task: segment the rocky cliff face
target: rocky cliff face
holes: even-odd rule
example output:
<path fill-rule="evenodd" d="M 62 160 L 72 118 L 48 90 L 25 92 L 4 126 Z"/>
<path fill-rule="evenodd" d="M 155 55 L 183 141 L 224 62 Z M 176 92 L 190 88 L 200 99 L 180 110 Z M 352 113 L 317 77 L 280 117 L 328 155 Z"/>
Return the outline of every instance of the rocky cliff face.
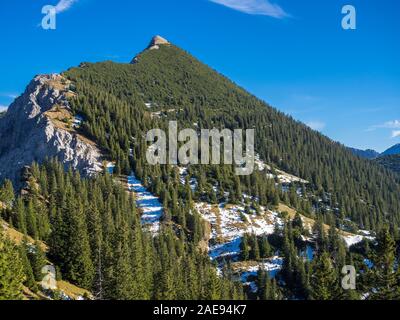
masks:
<path fill-rule="evenodd" d="M 62 76 L 54 74 L 52 75 L 44 75 L 35 77 L 28 86 L 24 94 L 17 98 L 9 108 L 5 116 L 0 119 L 0 180 L 11 179 L 18 187 L 22 168 L 34 162 L 42 162 L 47 158 L 56 157 L 66 165 L 80 171 L 83 175 L 90 176 L 102 170 L 102 155 L 94 143 L 79 135 L 71 125 L 73 120 L 67 98 L 75 93 L 69 91 L 69 83 Z"/>

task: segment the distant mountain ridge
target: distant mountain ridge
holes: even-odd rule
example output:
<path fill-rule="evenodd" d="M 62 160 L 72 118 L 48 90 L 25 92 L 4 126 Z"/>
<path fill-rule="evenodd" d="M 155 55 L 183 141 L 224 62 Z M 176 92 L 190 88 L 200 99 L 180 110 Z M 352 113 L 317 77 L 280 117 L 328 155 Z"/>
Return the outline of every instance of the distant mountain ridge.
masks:
<path fill-rule="evenodd" d="M 363 150 L 358 149 L 354 148 L 349 148 L 349 149 L 353 154 L 358 156 L 362 158 L 369 159 L 371 160 L 376 158 L 379 157 L 380 153 L 376 151 L 371 149 Z"/>
<path fill-rule="evenodd" d="M 397 144 L 383 152 L 380 156 L 395 155 L 399 155 L 400 153 L 400 144 Z"/>
<path fill-rule="evenodd" d="M 371 160 L 390 155 L 400 155 L 400 144 L 396 144 L 388 149 L 382 153 L 380 153 L 374 150 L 370 149 L 364 150 L 353 148 L 348 148 L 353 154 L 359 156 L 359 157 Z"/>

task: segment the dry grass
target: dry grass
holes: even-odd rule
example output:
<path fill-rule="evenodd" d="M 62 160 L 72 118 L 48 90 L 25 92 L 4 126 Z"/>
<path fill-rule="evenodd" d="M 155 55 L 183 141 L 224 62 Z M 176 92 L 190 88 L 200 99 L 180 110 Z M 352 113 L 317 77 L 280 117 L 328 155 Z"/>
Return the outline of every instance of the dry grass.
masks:
<path fill-rule="evenodd" d="M 12 241 L 19 245 L 24 241 L 25 235 L 11 227 L 7 223 L 2 220 L 0 220 L 0 225 L 2 225 L 4 229 L 6 236 Z M 39 242 L 42 250 L 46 252 L 48 251 L 48 246 L 44 243 L 40 241 Z M 34 245 L 35 241 L 34 239 L 29 236 L 26 237 L 26 238 L 29 244 Z"/>
<path fill-rule="evenodd" d="M 239 272 L 248 270 L 251 268 L 256 267 L 260 265 L 260 262 L 254 261 L 236 261 L 238 262 L 233 262 L 231 263 L 232 269 L 235 272 Z"/>
<path fill-rule="evenodd" d="M 63 281 L 58 281 L 57 283 L 58 289 L 62 291 L 67 295 L 75 300 L 79 297 L 90 297 L 92 296 L 90 292 L 84 289 L 78 287 L 70 283 Z"/>
<path fill-rule="evenodd" d="M 66 90 L 67 86 L 69 81 L 68 81 L 62 77 L 57 77 L 57 79 L 51 80 L 50 80 L 47 82 L 48 86 L 52 88 L 57 90 L 62 91 Z M 64 81 L 64 83 L 61 82 Z"/>
<path fill-rule="evenodd" d="M 295 219 L 294 218 L 297 212 L 295 209 L 291 208 L 284 204 L 280 203 L 278 207 L 278 212 L 282 213 L 286 211 L 289 215 L 290 220 L 291 219 Z M 305 228 L 312 230 L 312 229 L 316 222 L 315 220 L 304 216 L 305 215 L 300 215 L 302 218 Z M 337 229 L 339 233 L 343 236 L 353 236 L 354 234 L 341 230 Z M 325 232 L 328 232 L 331 227 L 328 225 L 325 224 L 323 225 Z"/>

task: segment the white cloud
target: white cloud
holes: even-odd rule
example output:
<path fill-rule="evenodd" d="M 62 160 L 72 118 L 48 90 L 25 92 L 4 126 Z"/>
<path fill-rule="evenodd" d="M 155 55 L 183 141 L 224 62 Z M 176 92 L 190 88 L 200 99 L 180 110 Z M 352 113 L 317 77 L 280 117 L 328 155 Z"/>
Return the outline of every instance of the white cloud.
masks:
<path fill-rule="evenodd" d="M 377 129 L 399 129 L 400 127 L 400 120 L 394 120 L 392 121 L 388 121 L 382 124 L 376 125 L 372 125 L 374 126 L 369 127 L 367 131 L 373 131 Z"/>
<path fill-rule="evenodd" d="M 0 112 L 6 111 L 8 108 L 8 106 L 2 105 L 0 105 Z"/>
<path fill-rule="evenodd" d="M 319 121 L 311 121 L 305 124 L 310 127 L 310 128 L 314 130 L 319 131 L 323 130 L 326 126 L 327 125 L 323 122 Z"/>
<path fill-rule="evenodd" d="M 400 137 L 400 130 L 395 130 L 393 131 L 392 132 L 392 138 Z"/>
<path fill-rule="evenodd" d="M 279 5 L 272 3 L 268 0 L 208 0 L 210 1 L 227 7 L 235 10 L 249 14 L 256 15 L 263 15 L 281 19 L 289 16 Z"/>
<path fill-rule="evenodd" d="M 55 7 L 57 13 L 60 13 L 65 11 L 71 8 L 73 4 L 77 2 L 79 0 L 60 0 L 56 6 Z"/>

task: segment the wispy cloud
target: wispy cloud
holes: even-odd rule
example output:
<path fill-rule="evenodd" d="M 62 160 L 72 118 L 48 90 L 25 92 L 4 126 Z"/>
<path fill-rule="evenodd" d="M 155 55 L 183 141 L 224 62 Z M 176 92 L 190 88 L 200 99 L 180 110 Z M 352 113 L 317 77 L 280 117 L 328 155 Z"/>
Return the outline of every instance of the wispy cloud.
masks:
<path fill-rule="evenodd" d="M 208 0 L 210 1 L 227 7 L 247 14 L 258 15 L 263 15 L 281 19 L 289 16 L 279 5 L 272 3 L 268 0 Z"/>
<path fill-rule="evenodd" d="M 65 11 L 66 11 L 71 8 L 73 4 L 77 2 L 79 0 L 60 0 L 56 6 L 55 7 L 57 13 L 61 13 Z"/>
<path fill-rule="evenodd" d="M 367 130 L 368 131 L 373 131 L 377 129 L 400 129 L 400 120 L 395 120 L 391 121 L 388 121 L 382 124 L 370 126 Z"/>
<path fill-rule="evenodd" d="M 396 130 L 392 131 L 392 138 L 395 138 L 400 137 L 400 130 Z"/>
<path fill-rule="evenodd" d="M 323 130 L 326 126 L 326 124 L 324 122 L 320 121 L 309 121 L 311 122 L 307 122 L 306 125 L 310 127 L 310 128 L 314 130 L 319 131 Z"/>
<path fill-rule="evenodd" d="M 14 99 L 18 97 L 18 95 L 14 93 L 0 92 L 0 96 L 3 97 Z"/>
<path fill-rule="evenodd" d="M 2 105 L 0 105 L 0 112 L 6 111 L 8 108 L 8 106 Z"/>

